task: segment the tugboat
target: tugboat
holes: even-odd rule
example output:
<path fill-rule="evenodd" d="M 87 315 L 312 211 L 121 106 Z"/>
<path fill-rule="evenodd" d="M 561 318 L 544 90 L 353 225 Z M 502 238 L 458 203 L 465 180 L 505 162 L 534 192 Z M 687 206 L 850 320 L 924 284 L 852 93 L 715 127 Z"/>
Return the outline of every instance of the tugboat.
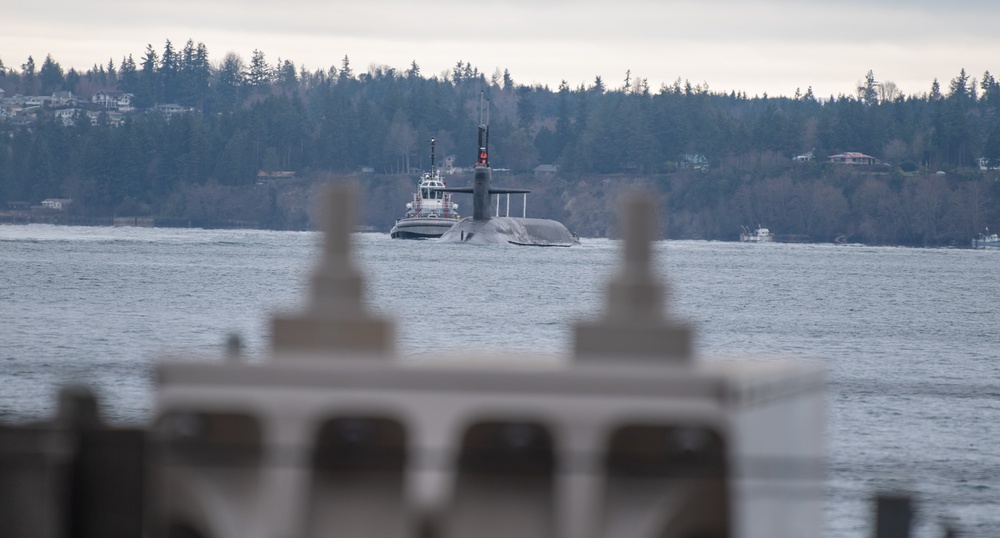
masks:
<path fill-rule="evenodd" d="M 431 168 L 421 176 L 418 182 L 417 189 L 413 194 L 413 201 L 406 204 L 406 214 L 398 219 L 390 232 L 391 238 L 408 239 L 417 239 L 438 238 L 451 228 L 461 217 L 458 213 L 458 204 L 452 203 L 450 193 L 443 190 L 446 186 L 440 172 L 435 165 L 435 140 L 431 138 Z"/>
<path fill-rule="evenodd" d="M 773 242 L 773 236 L 769 230 L 769 229 L 762 227 L 759 224 L 757 229 L 752 230 L 744 226 L 740 236 L 740 242 Z"/>
<path fill-rule="evenodd" d="M 1000 248 L 1000 237 L 995 233 L 990 233 L 989 229 L 987 226 L 985 233 L 981 233 L 978 238 L 972 240 L 972 247 L 976 249 L 995 249 Z"/>

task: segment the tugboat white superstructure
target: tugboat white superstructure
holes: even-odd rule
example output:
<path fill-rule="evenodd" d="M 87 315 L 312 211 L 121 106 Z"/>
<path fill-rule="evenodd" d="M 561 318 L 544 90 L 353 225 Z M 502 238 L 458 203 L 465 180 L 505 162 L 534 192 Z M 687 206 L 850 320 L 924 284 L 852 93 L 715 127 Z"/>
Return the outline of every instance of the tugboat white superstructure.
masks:
<path fill-rule="evenodd" d="M 398 219 L 390 232 L 391 238 L 408 239 L 424 239 L 440 237 L 460 219 L 458 212 L 458 204 L 451 202 L 451 193 L 443 191 L 446 186 L 440 172 L 435 165 L 435 139 L 431 138 L 431 169 L 423 174 L 418 183 L 412 202 L 407 203 L 405 215 Z"/>
<path fill-rule="evenodd" d="M 773 242 L 773 235 L 768 229 L 758 225 L 758 228 L 751 230 L 744 226 L 740 236 L 740 242 L 752 242 L 756 243 L 761 242 Z"/>

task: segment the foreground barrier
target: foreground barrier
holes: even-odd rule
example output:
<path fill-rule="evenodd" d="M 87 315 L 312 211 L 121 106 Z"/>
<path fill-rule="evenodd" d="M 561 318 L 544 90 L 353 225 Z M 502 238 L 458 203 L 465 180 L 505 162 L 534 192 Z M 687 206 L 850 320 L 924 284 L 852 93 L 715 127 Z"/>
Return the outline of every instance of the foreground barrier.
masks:
<path fill-rule="evenodd" d="M 169 362 L 159 366 L 157 484 L 156 526 L 183 535 L 209 537 L 339 536 L 554 537 L 809 537 L 822 533 L 824 394 L 822 373 L 807 364 L 773 361 L 723 363 L 694 361 L 691 329 L 673 322 L 665 310 L 667 293 L 652 268 L 652 205 L 636 197 L 624 210 L 625 244 L 621 269 L 608 285 L 606 310 L 596 321 L 577 324 L 574 353 L 558 366 L 526 356 L 469 357 L 458 355 L 434 363 L 408 364 L 395 358 L 392 322 L 370 316 L 363 305 L 363 280 L 350 257 L 351 197 L 347 191 L 333 194 L 323 259 L 312 278 L 310 302 L 303 313 L 275 318 L 273 356 L 262 364 Z"/>
<path fill-rule="evenodd" d="M 575 326 L 574 350 L 559 363 L 523 355 L 472 356 L 462 350 L 434 362 L 407 363 L 397 358 L 392 322 L 370 314 L 364 305 L 363 280 L 351 257 L 352 193 L 344 189 L 331 195 L 322 260 L 312 276 L 310 300 L 303 312 L 274 318 L 271 353 L 264 361 L 249 363 L 235 355 L 215 361 L 163 360 L 157 367 L 157 408 L 148 432 L 117 432 L 100 424 L 95 413 L 77 413 L 77 422 L 58 421 L 35 432 L 0 428 L 0 536 L 146 536 L 175 538 L 392 537 L 548 537 L 575 538 L 818 537 L 822 535 L 825 413 L 823 375 L 814 365 L 790 361 L 708 361 L 695 358 L 692 329 L 670 319 L 668 293 L 656 273 L 652 250 L 653 207 L 636 196 L 623 209 L 624 250 L 619 270 L 609 283 L 602 315 Z M 24 446 L 31 464 L 15 472 L 13 445 Z M 106 527 L 118 517 L 121 528 Z"/>

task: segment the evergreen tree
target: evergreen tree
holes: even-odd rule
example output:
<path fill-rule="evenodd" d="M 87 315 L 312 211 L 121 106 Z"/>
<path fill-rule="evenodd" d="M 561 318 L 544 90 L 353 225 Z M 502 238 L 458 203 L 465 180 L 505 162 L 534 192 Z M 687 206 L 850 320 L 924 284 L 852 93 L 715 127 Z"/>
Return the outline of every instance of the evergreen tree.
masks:
<path fill-rule="evenodd" d="M 161 97 L 164 103 L 176 103 L 181 93 L 179 72 L 180 68 L 180 59 L 171 42 L 168 38 L 165 43 L 158 70 L 162 94 Z"/>
<path fill-rule="evenodd" d="M 963 67 L 958 76 L 951 80 L 949 87 L 949 93 L 948 98 L 950 99 L 964 101 L 969 98 L 969 79 Z"/>
<path fill-rule="evenodd" d="M 651 95 L 650 92 L 648 79 L 644 77 L 636 80 L 636 93 L 645 97 L 649 97 Z"/>
<path fill-rule="evenodd" d="M 65 91 L 76 92 L 81 78 L 79 73 L 75 69 L 71 68 L 66 74 L 62 88 Z"/>
<path fill-rule="evenodd" d="M 288 60 L 284 60 L 280 67 L 278 74 L 278 81 L 283 89 L 286 91 L 293 91 L 298 86 L 299 82 L 296 72 L 295 64 Z"/>
<path fill-rule="evenodd" d="M 932 83 L 932 84 L 929 96 L 930 100 L 934 101 L 942 99 L 942 96 L 940 92 L 940 85 L 936 77 Z"/>
<path fill-rule="evenodd" d="M 554 153 L 553 158 L 547 162 L 554 162 L 562 152 L 571 139 L 571 135 L 570 100 L 571 94 L 570 89 L 566 80 L 562 80 L 558 89 L 558 103 L 555 134 Z"/>
<path fill-rule="evenodd" d="M 866 75 L 864 83 L 858 85 L 857 90 L 858 99 L 867 106 L 878 104 L 878 99 L 879 93 L 877 89 L 879 85 L 876 81 L 872 70 L 869 70 Z"/>
<path fill-rule="evenodd" d="M 594 80 L 594 84 L 591 90 L 594 93 L 599 94 L 603 94 L 605 91 L 605 86 L 601 76 L 597 75 Z"/>
<path fill-rule="evenodd" d="M 339 73 L 339 80 L 342 81 L 348 80 L 353 78 L 354 74 L 350 66 L 349 56 L 345 55 L 342 61 L 342 66 Z"/>
<path fill-rule="evenodd" d="M 996 168 L 1000 167 L 1000 121 L 996 121 L 993 125 L 988 134 L 982 151 L 982 155 L 986 162 L 988 168 Z"/>
<path fill-rule="evenodd" d="M 525 129 L 508 127 L 499 131 L 504 134 L 496 138 L 496 158 L 501 167 L 510 169 L 516 172 L 524 172 L 530 170 L 539 164 L 539 152 L 531 136 Z"/>
<path fill-rule="evenodd" d="M 134 94 L 139 90 L 139 77 L 136 65 L 131 55 L 123 59 L 120 65 L 118 76 L 118 90 Z"/>
<path fill-rule="evenodd" d="M 980 85 L 982 92 L 982 99 L 992 104 L 1000 98 L 1000 85 L 990 72 L 988 70 L 984 72 Z"/>
<path fill-rule="evenodd" d="M 102 86 L 108 85 L 106 73 L 103 65 L 97 65 L 96 63 L 84 74 L 87 81 L 95 85 Z"/>
<path fill-rule="evenodd" d="M 478 68 L 474 68 L 471 64 L 471 62 L 466 62 L 462 70 L 462 75 L 461 77 L 464 82 L 480 81 L 480 74 Z"/>
<path fill-rule="evenodd" d="M 625 119 L 624 126 L 624 144 L 625 148 L 624 157 L 625 168 L 641 174 L 656 173 L 660 164 L 658 154 L 656 150 L 656 141 L 649 124 L 649 115 L 647 109 L 648 101 L 631 98 L 622 103 L 622 113 Z"/>
<path fill-rule="evenodd" d="M 517 88 L 517 108 L 518 124 L 524 131 L 529 132 L 535 120 L 537 109 L 533 96 L 533 89 L 528 86 L 521 86 Z"/>
<path fill-rule="evenodd" d="M 420 78 L 420 68 L 416 61 L 417 60 L 413 60 L 409 69 L 405 73 L 406 78 L 415 79 Z"/>
<path fill-rule="evenodd" d="M 64 82 L 64 74 L 60 65 L 52 59 L 51 55 L 47 55 L 39 71 L 38 76 L 40 86 L 40 90 L 43 95 L 48 95 L 60 90 Z"/>
<path fill-rule="evenodd" d="M 264 53 L 256 49 L 253 52 L 246 80 L 249 87 L 254 91 L 262 91 L 269 87 L 273 79 L 271 70 L 266 61 Z"/>
<path fill-rule="evenodd" d="M 135 94 L 135 102 L 137 107 L 142 108 L 148 108 L 158 102 L 161 96 L 159 74 L 157 71 L 159 63 L 159 58 L 155 50 L 150 43 L 147 47 L 141 63 L 141 68 L 138 74 L 137 86 Z"/>
<path fill-rule="evenodd" d="M 395 173 L 409 173 L 411 166 L 410 159 L 417 147 L 418 134 L 403 113 L 397 112 L 390 125 L 384 143 L 384 152 L 389 157 L 391 164 L 390 170 Z"/>
<path fill-rule="evenodd" d="M 952 80 L 949 85 L 949 93 L 943 106 L 937 110 L 934 116 L 934 141 L 943 151 L 947 163 L 961 167 L 969 165 L 972 157 L 973 136 L 968 111 L 970 106 L 969 79 L 963 68 L 959 75 Z"/>
<path fill-rule="evenodd" d="M 199 101 L 200 93 L 195 80 L 195 60 L 196 50 L 193 40 L 189 39 L 186 43 L 180 54 L 180 58 L 177 75 L 178 81 L 178 102 L 183 105 L 192 105 Z"/>
<path fill-rule="evenodd" d="M 235 53 L 228 53 L 224 58 L 216 74 L 217 79 L 215 85 L 217 102 L 220 109 L 225 110 L 231 110 L 239 105 L 244 85 L 244 64 L 242 59 Z"/>
<path fill-rule="evenodd" d="M 183 82 L 181 91 L 182 103 L 189 106 L 195 106 L 204 102 L 207 98 L 210 90 L 209 83 L 211 75 L 211 69 L 206 45 L 200 41 L 196 46 L 189 40 L 185 47 L 182 64 Z"/>
<path fill-rule="evenodd" d="M 34 138 L 32 147 L 28 157 L 29 164 L 27 182 L 30 189 L 29 194 L 31 200 L 37 203 L 46 198 L 60 196 L 57 190 L 58 180 L 54 166 L 57 160 L 52 153 L 49 138 L 39 131 Z"/>
<path fill-rule="evenodd" d="M 21 65 L 21 92 L 26 95 L 35 95 L 37 86 L 37 82 L 36 66 L 32 56 L 29 55 L 27 61 Z"/>

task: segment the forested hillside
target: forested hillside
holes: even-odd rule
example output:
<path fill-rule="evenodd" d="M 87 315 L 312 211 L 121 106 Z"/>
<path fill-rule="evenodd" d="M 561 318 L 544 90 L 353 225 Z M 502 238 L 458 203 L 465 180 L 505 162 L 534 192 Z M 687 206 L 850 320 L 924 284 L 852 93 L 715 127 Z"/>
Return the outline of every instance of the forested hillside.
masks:
<path fill-rule="evenodd" d="M 37 69 L 31 57 L 17 69 L 0 63 L 0 87 L 7 97 L 71 91 L 82 100 L 103 89 L 131 92 L 137 110 L 115 119 L 105 112 L 88 121 L 83 103 L 70 126 L 57 118 L 55 106 L 23 111 L 19 121 L 0 120 L 0 210 L 14 202 L 36 204 L 47 198 L 72 198 L 69 211 L 81 217 L 150 216 L 177 222 L 243 221 L 276 228 L 310 227 L 308 201 L 315 181 L 354 176 L 366 191 L 365 221 L 378 229 L 387 229 L 409 199 L 416 172 L 428 166 L 428 140 L 436 138 L 439 157 L 452 157 L 455 168 L 473 165 L 481 94 L 489 101 L 491 163 L 505 185 L 532 187 L 528 210 L 532 216 L 559 218 L 581 236 L 615 235 L 614 203 L 626 185 L 645 184 L 662 198 L 663 231 L 670 238 L 734 239 L 742 226 L 764 225 L 788 240 L 830 241 L 838 237 L 869 243 L 921 245 L 964 245 L 987 226 L 1000 228 L 1000 189 L 990 163 L 1000 164 L 1000 84 L 988 71 L 977 80 L 962 70 L 945 85 L 929 80 L 927 93 L 906 96 L 871 72 L 840 96 L 815 96 L 810 89 L 789 97 L 720 92 L 682 81 L 656 88 L 625 73 L 613 84 L 597 76 L 589 85 L 553 88 L 519 84 L 507 70 L 487 74 L 460 60 L 449 73 L 423 74 L 416 62 L 404 70 L 375 65 L 357 72 L 346 57 L 327 69 L 310 71 L 284 59 L 272 63 L 258 50 L 247 63 L 234 53 L 212 60 L 205 46 L 190 41 L 178 51 L 168 40 L 161 52 L 149 46 L 138 62 L 129 57 L 84 71 L 65 70 L 50 56 Z M 828 155 L 856 151 L 878 158 L 879 165 L 855 166 L 826 162 Z M 295 171 L 296 179 L 256 184 L 259 171 Z M 175 103 L 191 111 L 168 116 L 151 107 Z M 530 173 L 538 164 L 557 164 L 558 174 L 539 176 Z M 451 176 L 449 185 L 466 185 L 471 174 Z M 816 158 L 805 162 L 792 159 L 809 152 Z"/>

